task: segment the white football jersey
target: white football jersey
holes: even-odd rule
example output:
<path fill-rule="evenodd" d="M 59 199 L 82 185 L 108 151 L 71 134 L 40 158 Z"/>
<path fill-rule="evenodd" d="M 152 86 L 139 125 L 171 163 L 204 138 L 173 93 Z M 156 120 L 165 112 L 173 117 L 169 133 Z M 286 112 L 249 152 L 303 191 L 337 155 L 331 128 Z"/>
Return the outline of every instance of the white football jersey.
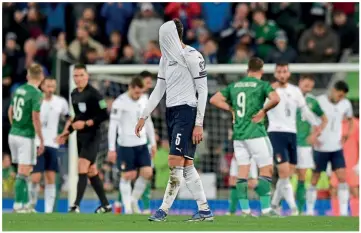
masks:
<path fill-rule="evenodd" d="M 276 88 L 275 92 L 276 91 L 280 97 L 280 101 L 276 107 L 268 111 L 267 113 L 269 124 L 268 128 L 268 132 L 286 132 L 295 133 L 297 132 L 296 127 L 296 113 L 298 108 L 302 108 L 306 106 L 307 107 L 305 99 L 302 93 L 298 87 L 291 84 L 287 84 L 286 88 Z"/>
<path fill-rule="evenodd" d="M 353 112 L 351 103 L 348 99 L 344 99 L 339 102 L 335 104 L 330 101 L 327 94 L 316 97 L 322 109 L 328 120 L 328 122 L 326 126 L 319 137 L 320 145 L 319 147 L 315 147 L 315 150 L 323 152 L 330 152 L 337 151 L 342 149 L 342 122 L 345 117 L 349 118 L 353 117 Z"/>
<path fill-rule="evenodd" d="M 67 101 L 62 97 L 55 95 L 53 95 L 50 100 L 43 99 L 41 106 L 40 114 L 40 118 L 42 127 L 42 132 L 44 140 L 44 145 L 50 147 L 59 148 L 59 146 L 55 141 L 58 134 L 58 129 L 60 117 L 62 115 L 64 116 L 69 114 L 69 109 Z M 38 145 L 41 143 L 37 137 L 36 140 L 36 144 Z"/>
<path fill-rule="evenodd" d="M 118 145 L 126 147 L 131 147 L 143 145 L 147 144 L 147 137 L 145 127 L 140 133 L 140 139 L 135 134 L 135 127 L 148 101 L 147 95 L 142 96 L 137 100 L 133 100 L 129 95 L 127 91 L 116 98 L 112 105 L 112 108 L 110 117 L 111 121 L 116 121 L 118 138 L 117 141 Z M 146 120 L 150 122 L 150 119 Z"/>

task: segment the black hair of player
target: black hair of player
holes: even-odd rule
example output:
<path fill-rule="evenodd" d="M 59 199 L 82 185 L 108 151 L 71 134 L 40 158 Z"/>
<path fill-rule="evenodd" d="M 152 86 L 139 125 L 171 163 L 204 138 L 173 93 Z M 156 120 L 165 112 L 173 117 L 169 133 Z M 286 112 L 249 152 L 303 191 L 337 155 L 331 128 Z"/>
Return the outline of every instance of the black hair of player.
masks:
<path fill-rule="evenodd" d="M 134 87 L 144 88 L 144 84 L 142 78 L 138 77 L 136 77 L 132 78 L 132 79 L 129 85 L 131 86 L 129 87 L 136 88 Z"/>
<path fill-rule="evenodd" d="M 257 57 L 253 57 L 249 60 L 248 65 L 248 72 L 257 72 L 262 70 L 264 63 L 262 59 Z"/>
<path fill-rule="evenodd" d="M 266 14 L 265 10 L 264 10 L 261 8 L 257 8 L 253 11 L 253 15 L 258 14 L 256 13 L 260 13 L 264 15 L 265 16 Z"/>
<path fill-rule="evenodd" d="M 347 83 L 343 81 L 338 81 L 334 84 L 334 88 L 338 91 L 341 91 L 345 93 L 348 93 L 349 92 L 349 88 Z"/>
<path fill-rule="evenodd" d="M 152 77 L 152 73 L 146 70 L 143 71 L 139 74 L 141 78 Z"/>
<path fill-rule="evenodd" d="M 314 76 L 311 74 L 303 74 L 300 76 L 300 80 L 308 80 L 315 81 Z"/>
<path fill-rule="evenodd" d="M 87 73 L 87 70 L 86 65 L 82 64 L 78 64 L 74 65 L 74 70 L 77 70 L 82 69 L 86 71 Z"/>
<path fill-rule="evenodd" d="M 174 18 L 176 19 L 173 19 L 174 23 L 175 23 L 178 34 L 180 40 L 182 41 L 184 28 L 182 23 L 178 18 Z"/>
<path fill-rule="evenodd" d="M 289 64 L 290 63 L 284 62 L 278 62 L 277 64 L 276 62 L 276 67 L 283 67 L 287 66 L 288 68 Z"/>

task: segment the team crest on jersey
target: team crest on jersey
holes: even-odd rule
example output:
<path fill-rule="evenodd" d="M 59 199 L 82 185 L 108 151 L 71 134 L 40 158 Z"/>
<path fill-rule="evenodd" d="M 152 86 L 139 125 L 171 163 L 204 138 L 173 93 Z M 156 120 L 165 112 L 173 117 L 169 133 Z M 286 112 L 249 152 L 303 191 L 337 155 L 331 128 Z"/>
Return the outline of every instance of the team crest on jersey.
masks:
<path fill-rule="evenodd" d="M 83 113 L 86 112 L 87 107 L 86 109 L 86 103 L 81 103 L 83 102 L 79 103 L 78 104 L 79 111 Z"/>
<path fill-rule="evenodd" d="M 200 62 L 199 65 L 202 71 L 203 70 L 205 69 L 205 61 L 204 60 Z"/>

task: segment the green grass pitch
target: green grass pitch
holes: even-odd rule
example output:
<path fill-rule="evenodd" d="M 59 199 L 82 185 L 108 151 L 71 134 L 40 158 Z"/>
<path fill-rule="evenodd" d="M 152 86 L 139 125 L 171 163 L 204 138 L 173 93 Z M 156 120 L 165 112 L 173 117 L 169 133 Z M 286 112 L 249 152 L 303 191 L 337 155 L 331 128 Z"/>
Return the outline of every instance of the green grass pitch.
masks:
<path fill-rule="evenodd" d="M 294 217 L 275 218 L 263 217 L 258 218 L 235 216 L 216 216 L 214 222 L 183 222 L 190 216 L 169 216 L 166 222 L 149 222 L 146 215 L 119 215 L 107 214 L 103 215 L 87 214 L 15 214 L 9 213 L 3 215 L 3 230 L 6 231 L 359 231 L 359 219 L 355 217 L 308 217 L 304 216 Z"/>

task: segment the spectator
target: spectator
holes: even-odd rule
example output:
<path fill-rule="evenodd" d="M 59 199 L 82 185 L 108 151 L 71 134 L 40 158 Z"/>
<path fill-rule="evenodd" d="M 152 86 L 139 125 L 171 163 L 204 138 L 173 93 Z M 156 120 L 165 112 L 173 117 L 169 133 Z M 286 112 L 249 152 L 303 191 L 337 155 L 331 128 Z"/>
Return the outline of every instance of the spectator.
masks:
<path fill-rule="evenodd" d="M 249 9 L 248 5 L 245 3 L 239 3 L 236 8 L 233 20 L 228 28 L 222 31 L 220 35 L 221 39 L 220 41 L 220 45 L 219 58 L 220 62 L 228 62 L 230 57 L 231 57 L 235 47 L 237 43 L 241 36 L 245 34 L 249 27 L 249 22 L 247 18 L 248 17 Z"/>
<path fill-rule="evenodd" d="M 234 64 L 247 64 L 249 60 L 250 56 L 250 52 L 248 48 L 245 46 L 241 44 L 240 43 L 237 47 L 236 51 L 233 56 L 230 60 L 229 63 Z"/>
<path fill-rule="evenodd" d="M 208 64 L 217 64 L 217 54 L 218 46 L 214 40 L 210 39 L 205 43 L 204 47 L 203 52 L 204 59 L 207 65 Z"/>
<path fill-rule="evenodd" d="M 343 12 L 347 16 L 348 20 L 352 20 L 354 16 L 355 11 L 355 7 L 356 3 L 354 2 L 338 2 L 336 3 L 332 3 L 333 7 L 333 11 L 335 12 L 339 11 Z"/>
<path fill-rule="evenodd" d="M 8 64 L 7 63 L 7 57 L 4 51 L 3 50 L 2 57 L 2 95 L 3 99 L 11 97 L 10 96 L 10 87 L 12 83 L 12 77 L 11 79 L 12 71 L 12 67 Z"/>
<path fill-rule="evenodd" d="M 144 55 L 144 63 L 147 64 L 159 64 L 159 63 L 161 56 L 161 52 L 158 44 L 157 41 L 150 41 L 147 46 L 147 49 Z"/>
<path fill-rule="evenodd" d="M 163 24 L 163 20 L 157 17 L 154 12 L 152 4 L 148 3 L 141 3 L 141 11 L 138 17 L 134 18 L 131 23 L 128 34 L 128 41 L 135 51 L 137 59 L 144 51 L 143 51 L 146 47 L 149 41 L 154 40 L 158 40 L 159 27 Z"/>
<path fill-rule="evenodd" d="M 185 31 L 184 42 L 184 43 L 188 44 L 192 44 L 196 42 L 197 38 L 196 37 L 196 33 L 200 28 L 204 28 L 205 27 L 205 23 L 204 22 L 200 17 L 197 17 L 192 19 L 191 28 Z"/>
<path fill-rule="evenodd" d="M 202 3 L 202 15 L 208 28 L 212 34 L 216 34 L 219 33 L 228 26 L 230 21 L 231 21 L 231 3 L 225 3 L 227 2 L 222 3 L 204 2 L 206 3 Z M 221 17 L 216 17 L 218 16 L 223 16 Z"/>
<path fill-rule="evenodd" d="M 103 64 L 117 64 L 117 58 L 115 50 L 111 49 L 112 48 L 107 48 L 104 53 L 104 57 L 102 61 L 97 64 L 101 64 L 99 63 Z"/>
<path fill-rule="evenodd" d="M 65 19 L 66 15 L 65 10 L 67 3 L 46 3 L 45 7 L 44 12 L 47 17 L 46 33 L 49 35 L 54 31 L 56 30 L 60 31 L 64 31 L 66 30 L 65 25 Z"/>
<path fill-rule="evenodd" d="M 313 63 L 334 62 L 336 61 L 336 56 L 339 51 L 339 39 L 337 35 L 333 30 L 329 28 L 322 22 L 316 22 L 313 27 L 305 31 L 302 35 L 299 41 L 299 45 L 300 57 L 301 62 Z"/>
<path fill-rule="evenodd" d="M 284 32 L 280 31 L 277 36 L 275 40 L 276 47 L 271 49 L 267 56 L 265 60 L 266 63 L 292 63 L 296 61 L 297 55 L 296 51 L 290 46 L 288 45 L 288 41 L 287 37 Z"/>
<path fill-rule="evenodd" d="M 164 11 L 165 15 L 171 19 L 175 18 L 179 18 L 183 24 L 184 28 L 184 31 L 186 31 L 190 28 L 192 28 L 192 19 L 197 17 L 199 16 L 201 12 L 201 8 L 200 3 L 190 3 L 186 2 L 184 3 L 175 2 L 171 3 L 168 3 Z"/>
<path fill-rule="evenodd" d="M 106 34 L 109 36 L 111 32 L 116 30 L 118 31 L 123 35 L 127 34 L 128 24 L 134 13 L 133 4 L 134 3 L 114 3 L 110 2 L 112 3 L 104 3 L 101 9 L 101 16 L 105 18 L 106 22 Z"/>
<path fill-rule="evenodd" d="M 123 56 L 120 60 L 120 64 L 137 64 L 137 62 L 136 62 L 133 48 L 129 45 L 126 45 L 123 49 Z"/>
<path fill-rule="evenodd" d="M 36 39 L 39 36 L 44 33 L 44 26 L 42 21 L 41 16 L 39 12 L 35 7 L 30 7 L 27 16 L 27 20 L 26 27 L 29 32 L 31 37 Z"/>
<path fill-rule="evenodd" d="M 300 3 L 295 3 L 284 2 L 280 3 L 273 3 L 271 6 L 271 10 L 270 10 L 277 25 L 284 30 L 287 34 L 288 38 L 290 38 L 290 42 L 291 46 L 297 46 L 297 41 L 299 32 L 303 27 L 303 26 L 300 21 L 301 12 L 301 8 Z"/>
<path fill-rule="evenodd" d="M 98 57 L 102 57 L 104 54 L 104 49 L 102 45 L 98 42 L 94 40 L 90 37 L 88 32 L 83 28 L 78 28 L 77 31 L 77 37 L 69 46 L 69 52 L 73 59 L 74 59 L 78 62 L 85 62 L 86 58 L 86 53 L 87 49 L 91 47 L 95 49 L 96 49 Z"/>
<path fill-rule="evenodd" d="M 153 87 L 153 77 L 152 73 L 149 73 L 151 72 L 145 70 L 140 73 L 140 77 L 142 78 L 144 85 L 144 89 L 149 90 Z M 148 94 L 150 93 L 145 93 Z"/>
<path fill-rule="evenodd" d="M 113 31 L 110 36 L 110 48 L 111 48 L 116 51 L 115 52 L 117 56 L 118 61 L 121 56 L 122 58 L 122 35 L 118 32 L 120 31 Z"/>
<path fill-rule="evenodd" d="M 64 59 L 66 58 L 67 48 L 68 48 L 66 40 L 66 36 L 65 32 L 60 32 L 57 37 L 56 43 L 55 43 L 54 47 L 56 55 L 58 58 L 62 58 Z"/>
<path fill-rule="evenodd" d="M 7 57 L 7 64 L 9 64 L 13 72 L 15 71 L 20 57 L 20 49 L 16 42 L 17 40 L 17 36 L 15 33 L 11 32 L 9 32 L 8 34 L 7 32 L 5 46 L 4 51 Z"/>
<path fill-rule="evenodd" d="M 210 37 L 209 32 L 204 28 L 199 28 L 196 33 L 197 37 L 197 41 L 196 42 L 192 44 L 192 48 L 193 47 L 198 50 L 198 51 L 202 53 L 203 51 L 204 46 L 207 41 Z"/>
<path fill-rule="evenodd" d="M 307 28 L 312 26 L 314 23 L 315 22 L 320 21 L 325 22 L 329 3 L 323 2 L 313 2 L 310 11 L 310 15 L 306 20 L 306 24 Z"/>
<path fill-rule="evenodd" d="M 257 46 L 257 55 L 262 58 L 264 59 L 265 58 L 272 47 L 274 43 L 273 42 L 276 36 L 278 29 L 277 25 L 271 20 L 267 20 L 266 16 L 264 12 L 260 10 L 256 10 L 253 14 L 253 18 L 254 22 L 252 26 L 252 30 L 254 31 L 255 38 Z"/>
<path fill-rule="evenodd" d="M 340 11 L 338 11 L 334 13 L 333 19 L 333 23 L 332 27 L 333 29 L 338 35 L 340 39 L 340 52 L 345 49 L 348 48 L 352 48 L 354 52 L 358 52 L 359 35 L 359 31 L 355 24 L 354 24 L 353 20 L 349 20 L 344 12 Z"/>
<path fill-rule="evenodd" d="M 85 64 L 96 64 L 98 59 L 97 52 L 95 48 L 94 48 L 91 47 L 87 49 L 86 54 L 86 59 L 84 63 Z"/>
<path fill-rule="evenodd" d="M 79 3 L 79 2 L 77 3 L 71 3 L 73 10 L 73 16 L 74 16 L 76 21 L 83 17 L 83 12 L 86 10 L 84 9 L 91 8 L 94 12 L 96 9 L 97 5 L 99 5 L 99 3 L 89 3 L 83 2 Z"/>
<path fill-rule="evenodd" d="M 268 3 L 266 2 L 252 2 L 248 5 L 250 5 L 250 8 L 252 12 L 259 11 L 267 12 L 268 8 Z"/>

